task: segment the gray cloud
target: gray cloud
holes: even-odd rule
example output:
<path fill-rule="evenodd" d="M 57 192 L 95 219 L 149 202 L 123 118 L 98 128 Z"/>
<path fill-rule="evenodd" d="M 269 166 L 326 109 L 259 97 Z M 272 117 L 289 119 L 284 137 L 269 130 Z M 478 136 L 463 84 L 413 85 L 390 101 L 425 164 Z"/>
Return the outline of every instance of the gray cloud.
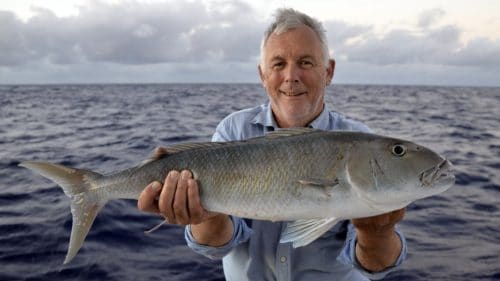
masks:
<path fill-rule="evenodd" d="M 16 65 L 25 61 L 31 59 L 32 55 L 29 54 L 24 37 L 22 30 L 22 23 L 17 19 L 13 13 L 4 11 L 0 11 L 0 65 L 11 66 Z"/>
<path fill-rule="evenodd" d="M 219 9 L 211 9 L 201 3 L 185 1 L 172 4 L 168 2 L 146 4 L 126 1 L 122 4 L 108 4 L 94 1 L 92 6 L 81 7 L 77 16 L 69 17 L 58 17 L 49 10 L 37 8 L 34 16 L 24 23 L 9 12 L 0 12 L 0 48 L 3 52 L 0 56 L 0 65 L 15 65 L 34 60 L 46 60 L 58 64 L 70 64 L 84 61 L 107 62 L 126 64 L 160 63 L 167 62 L 224 60 L 239 61 L 247 61 L 258 55 L 258 41 L 263 28 L 263 23 L 251 18 L 253 14 L 250 7 L 242 2 L 219 2 Z"/>
<path fill-rule="evenodd" d="M 473 65 L 493 69 L 497 69 L 497 75 L 500 74 L 500 40 L 492 41 L 488 39 L 484 38 L 477 38 L 470 41 L 464 46 L 460 49 L 454 52 L 453 53 L 452 58 L 447 62 L 451 65 L 462 66 L 468 66 Z"/>

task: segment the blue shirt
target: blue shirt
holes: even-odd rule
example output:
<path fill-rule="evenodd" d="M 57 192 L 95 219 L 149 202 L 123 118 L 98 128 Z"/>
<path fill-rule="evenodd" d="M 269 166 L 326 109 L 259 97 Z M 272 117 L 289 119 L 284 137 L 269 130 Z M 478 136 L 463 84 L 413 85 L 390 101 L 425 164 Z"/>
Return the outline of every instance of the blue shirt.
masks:
<path fill-rule="evenodd" d="M 213 259 L 222 258 L 225 277 L 227 281 L 294 280 L 345 280 L 353 281 L 383 278 L 386 274 L 402 263 L 406 256 L 406 242 L 404 237 L 398 229 L 396 231 L 402 242 L 402 251 L 395 265 L 381 272 L 371 273 L 364 270 L 357 262 L 355 257 L 356 231 L 349 221 L 340 222 L 333 227 L 317 240 L 306 246 L 293 249 L 290 243 L 279 243 L 281 232 L 287 223 L 245 219 L 231 216 L 234 227 L 233 237 L 226 245 L 219 247 L 212 247 L 198 244 L 192 236 L 189 225 L 186 227 L 185 236 L 188 246 L 196 252 Z M 279 128 L 274 118 L 270 104 L 266 104 L 232 113 L 220 122 L 212 139 L 214 141 L 224 141 L 241 140 L 264 135 Z M 320 115 L 310 123 L 309 127 L 317 129 L 330 130 L 371 131 L 366 125 L 345 117 L 341 114 L 324 109 Z"/>

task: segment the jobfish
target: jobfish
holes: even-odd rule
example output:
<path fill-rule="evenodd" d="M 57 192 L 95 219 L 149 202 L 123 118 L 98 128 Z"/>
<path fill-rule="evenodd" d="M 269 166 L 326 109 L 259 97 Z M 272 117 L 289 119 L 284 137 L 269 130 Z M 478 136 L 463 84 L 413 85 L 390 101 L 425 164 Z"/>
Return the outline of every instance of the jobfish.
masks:
<path fill-rule="evenodd" d="M 148 160 L 135 167 L 108 175 L 103 175 L 92 171 L 43 162 L 27 161 L 19 164 L 57 183 L 71 200 L 72 227 L 68 251 L 64 263 L 71 261 L 81 247 L 97 214 L 110 199 L 137 199 L 144 187 L 153 181 L 162 181 L 170 170 L 190 170 L 199 185 L 202 204 L 206 210 L 247 218 L 276 221 L 289 221 L 281 236 L 281 243 L 291 242 L 296 247 L 307 245 L 323 234 L 340 220 L 373 216 L 405 207 L 413 201 L 443 192 L 454 184 L 455 178 L 451 163 L 443 157 L 429 149 L 409 141 L 363 132 L 325 131 L 302 128 L 278 130 L 265 136 L 242 141 L 197 143 L 185 143 L 166 148 L 168 153 L 159 158 Z"/>

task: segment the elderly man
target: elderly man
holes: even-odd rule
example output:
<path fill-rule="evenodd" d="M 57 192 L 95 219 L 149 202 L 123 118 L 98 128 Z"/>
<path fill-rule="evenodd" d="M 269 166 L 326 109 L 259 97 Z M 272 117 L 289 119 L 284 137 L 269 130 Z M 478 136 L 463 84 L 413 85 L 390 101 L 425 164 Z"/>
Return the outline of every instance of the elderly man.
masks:
<path fill-rule="evenodd" d="M 198 186 L 191 173 L 186 170 L 181 172 L 173 171 L 168 174 L 163 184 L 155 182 L 147 186 L 141 194 L 138 204 L 140 210 L 159 213 L 166 217 L 169 223 L 187 225 L 185 232 L 187 244 L 195 251 L 212 258 L 222 258 L 226 280 L 365 280 L 369 277 L 376 279 L 383 277 L 391 270 L 402 263 L 406 254 L 405 239 L 395 228 L 395 224 L 403 218 L 404 209 L 373 217 L 340 222 L 321 237 L 307 246 L 294 248 L 288 243 L 279 243 L 280 234 L 286 223 L 243 219 L 222 214 L 206 212 L 200 202 Z M 325 87 L 331 83 L 334 73 L 335 61 L 330 59 L 325 32 L 320 22 L 293 9 L 279 9 L 275 19 L 266 32 L 261 45 L 261 61 L 258 68 L 260 77 L 269 98 L 269 103 L 233 113 L 220 122 L 213 137 L 213 141 L 223 141 L 240 140 L 264 135 L 279 128 L 308 127 L 326 130 L 348 130 L 369 131 L 368 126 L 326 109 L 324 103 Z"/>

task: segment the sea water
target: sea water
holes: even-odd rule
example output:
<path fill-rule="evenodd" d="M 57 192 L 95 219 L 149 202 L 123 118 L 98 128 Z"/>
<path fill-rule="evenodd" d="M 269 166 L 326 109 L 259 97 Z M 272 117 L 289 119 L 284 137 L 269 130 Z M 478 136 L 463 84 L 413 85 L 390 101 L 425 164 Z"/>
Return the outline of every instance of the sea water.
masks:
<path fill-rule="evenodd" d="M 147 158 L 155 147 L 194 141 L 209 141 L 216 125 L 226 115 L 237 110 L 267 102 L 265 93 L 259 84 L 146 84 L 142 85 L 0 85 L 0 280 L 214 280 L 224 280 L 220 263 L 195 254 L 185 246 L 182 227 L 166 225 L 148 236 L 143 232 L 161 222 L 161 217 L 138 212 L 135 200 L 115 200 L 108 203 L 97 217 L 82 249 L 71 263 L 62 265 L 66 253 L 71 227 L 69 200 L 55 184 L 17 165 L 23 160 L 41 160 L 108 173 L 130 167 Z M 328 88 L 326 98 L 327 107 L 365 123 L 377 133 L 411 140 L 431 148 L 447 157 L 455 166 L 457 173 L 456 185 L 442 194 L 415 202 L 408 207 L 405 218 L 400 224 L 408 242 L 408 259 L 400 270 L 389 275 L 385 280 L 500 280 L 500 88 L 408 86 L 336 85 Z"/>

